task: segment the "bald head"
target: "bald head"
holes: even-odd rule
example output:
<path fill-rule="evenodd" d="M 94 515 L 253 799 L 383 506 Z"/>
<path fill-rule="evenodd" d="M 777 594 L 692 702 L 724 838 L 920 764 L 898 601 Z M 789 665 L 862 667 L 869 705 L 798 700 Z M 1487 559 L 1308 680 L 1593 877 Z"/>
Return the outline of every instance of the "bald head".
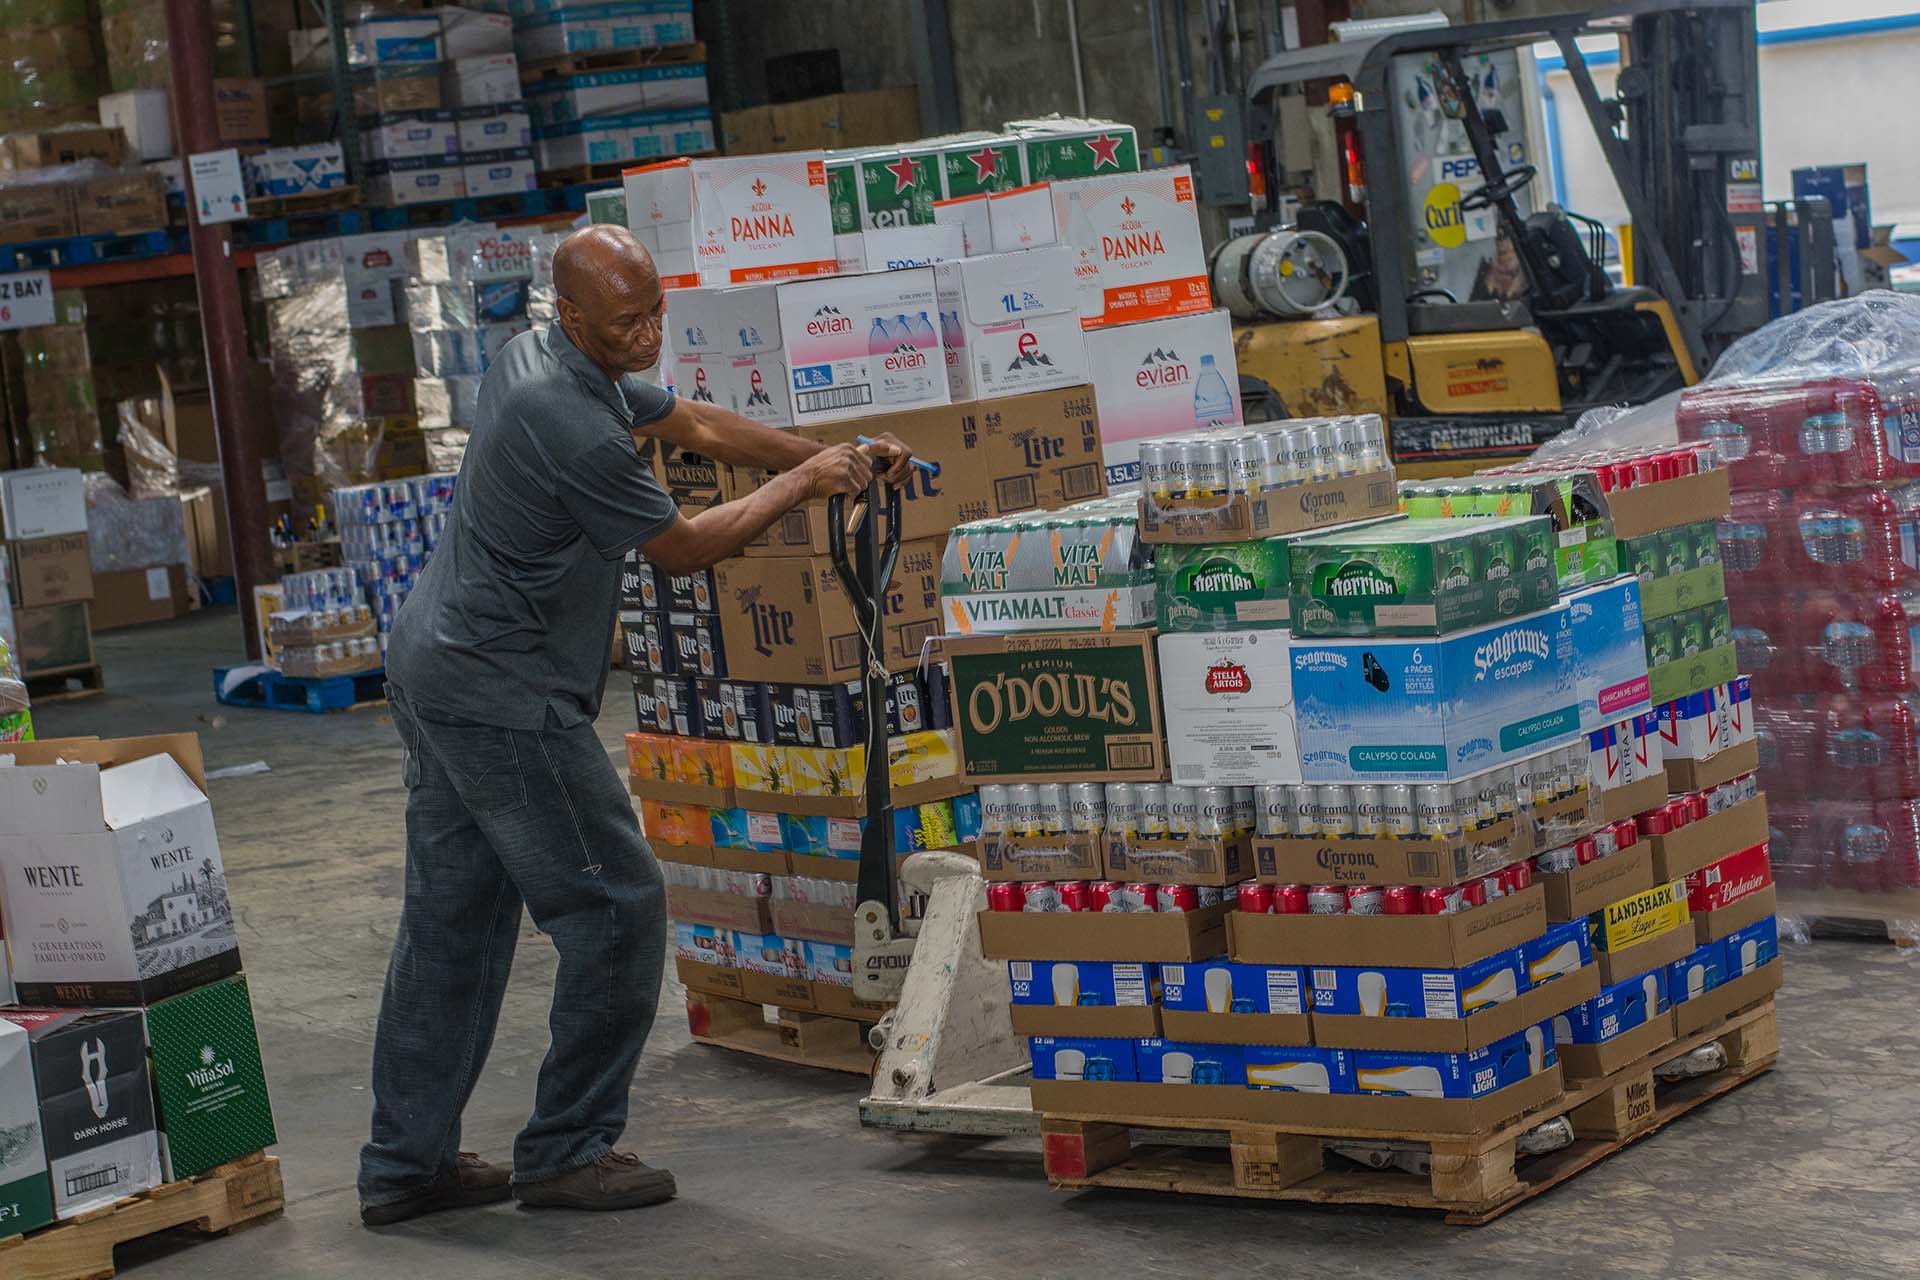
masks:
<path fill-rule="evenodd" d="M 600 223 L 577 231 L 563 241 L 553 256 L 553 277 L 560 323 L 576 346 L 612 377 L 652 368 L 658 362 L 664 313 L 664 296 L 657 268 L 644 245 L 627 228 Z"/>

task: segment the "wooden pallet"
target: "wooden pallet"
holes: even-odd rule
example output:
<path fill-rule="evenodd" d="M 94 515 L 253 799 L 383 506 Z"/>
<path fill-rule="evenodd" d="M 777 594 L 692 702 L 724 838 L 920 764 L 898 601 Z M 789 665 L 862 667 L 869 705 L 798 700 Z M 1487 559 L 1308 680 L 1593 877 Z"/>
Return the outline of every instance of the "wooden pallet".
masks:
<path fill-rule="evenodd" d="M 172 1182 L 32 1234 L 0 1239 L 0 1274 L 11 1280 L 98 1280 L 115 1275 L 113 1252 L 117 1245 L 167 1230 L 183 1228 L 218 1236 L 277 1215 L 285 1208 L 284 1187 L 278 1158 L 257 1153 L 188 1180 Z"/>
<path fill-rule="evenodd" d="M 689 991 L 687 995 L 688 1021 L 693 1040 L 700 1043 L 800 1065 L 869 1076 L 876 1056 L 866 1041 L 865 1024 L 847 1018 L 815 1012 L 779 1009 L 777 1023 L 767 1023 L 762 1005 L 713 994 Z"/>
<path fill-rule="evenodd" d="M 1920 947 L 1920 890 L 1902 890 L 1879 893 L 1828 889 L 1791 889 L 1783 887 L 1780 891 L 1779 914 L 1801 916 L 1816 928 L 1822 925 L 1853 926 L 1853 931 L 1884 935 L 1888 941 L 1903 949 Z"/>
<path fill-rule="evenodd" d="M 249 197 L 247 202 L 249 221 L 282 218 L 353 209 L 360 205 L 360 189 L 354 184 L 328 190 L 308 192 L 278 197 Z"/>
<path fill-rule="evenodd" d="M 231 667 L 213 670 L 213 685 L 217 702 L 228 705 L 321 714 L 385 703 L 384 669 L 326 677 L 291 677 L 267 669 L 229 690 L 222 690 L 226 676 Z"/>
<path fill-rule="evenodd" d="M 1324 1204 L 1368 1205 L 1445 1211 L 1447 1223 L 1478 1226 L 1491 1221 L 1690 1111 L 1769 1070 L 1777 1059 L 1779 1044 L 1772 996 L 1711 1029 L 1677 1040 L 1604 1079 L 1571 1082 L 1560 1096 L 1484 1134 L 1430 1139 L 1432 1172 L 1427 1179 L 1391 1170 L 1326 1168 L 1326 1145 L 1354 1141 L 1357 1135 L 1301 1126 L 1224 1125 L 1218 1121 L 1046 1115 L 1041 1119 L 1044 1157 L 1050 1184 L 1059 1189 L 1112 1188 Z M 1725 1046 L 1729 1064 L 1721 1071 L 1665 1086 L 1652 1075 L 1657 1065 L 1715 1040 Z M 1577 1134 L 1572 1145 L 1536 1158 L 1516 1154 L 1516 1142 L 1530 1129 L 1564 1114 Z M 1161 1141 L 1134 1149 L 1132 1129 L 1213 1132 L 1214 1145 Z"/>
<path fill-rule="evenodd" d="M 522 84 L 530 86 L 547 79 L 656 66 L 703 63 L 708 60 L 704 43 L 696 43 L 664 47 L 592 51 L 522 62 L 519 71 Z"/>
<path fill-rule="evenodd" d="M 105 692 L 103 668 L 97 663 L 51 668 L 26 674 L 23 678 L 31 704 L 41 704 L 89 697 Z"/>

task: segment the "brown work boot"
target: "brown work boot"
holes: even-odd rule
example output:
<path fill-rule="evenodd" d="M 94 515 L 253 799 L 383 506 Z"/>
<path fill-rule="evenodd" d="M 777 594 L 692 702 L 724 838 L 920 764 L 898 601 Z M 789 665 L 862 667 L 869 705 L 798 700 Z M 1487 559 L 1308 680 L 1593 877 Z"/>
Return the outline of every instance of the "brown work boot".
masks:
<path fill-rule="evenodd" d="M 454 1168 L 400 1200 L 375 1206 L 361 1205 L 361 1215 L 364 1225 L 375 1227 L 392 1225 L 420 1216 L 449 1209 L 499 1203 L 510 1198 L 511 1167 L 491 1164 L 473 1153 L 460 1152 Z"/>
<path fill-rule="evenodd" d="M 676 1195 L 676 1183 L 670 1172 L 649 1168 L 631 1153 L 611 1152 L 590 1163 L 552 1178 L 513 1185 L 513 1196 L 520 1204 L 531 1207 L 554 1207 L 601 1211 L 636 1208 L 664 1202 Z"/>

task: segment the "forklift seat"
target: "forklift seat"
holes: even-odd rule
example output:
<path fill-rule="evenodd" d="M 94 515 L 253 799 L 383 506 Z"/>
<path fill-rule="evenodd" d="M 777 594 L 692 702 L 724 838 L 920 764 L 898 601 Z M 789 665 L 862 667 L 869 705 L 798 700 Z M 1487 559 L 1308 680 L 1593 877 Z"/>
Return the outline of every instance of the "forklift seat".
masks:
<path fill-rule="evenodd" d="M 1606 295 L 1597 301 L 1580 303 L 1570 307 L 1540 313 L 1558 319 L 1578 319 L 1599 318 L 1623 312 L 1634 313 L 1638 304 L 1658 301 L 1660 296 L 1651 289 L 1635 286 L 1613 287 Z"/>
<path fill-rule="evenodd" d="M 1448 335 L 1523 328 L 1533 324 L 1531 311 L 1524 300 L 1508 301 L 1494 300 L 1468 302 L 1414 301 L 1409 303 L 1407 311 L 1408 332 L 1410 336 Z"/>

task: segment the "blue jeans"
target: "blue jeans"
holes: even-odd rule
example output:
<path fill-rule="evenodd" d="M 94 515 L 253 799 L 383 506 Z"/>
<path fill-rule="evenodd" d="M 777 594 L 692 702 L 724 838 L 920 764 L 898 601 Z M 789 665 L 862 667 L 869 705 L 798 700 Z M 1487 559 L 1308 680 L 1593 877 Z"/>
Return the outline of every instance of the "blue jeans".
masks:
<path fill-rule="evenodd" d="M 549 1024 L 551 1045 L 539 1073 L 533 1117 L 515 1140 L 514 1181 L 545 1180 L 592 1162 L 612 1149 L 627 1124 L 630 1085 L 657 1008 L 665 945 L 665 888 L 659 867 L 642 836 L 626 788 L 591 724 L 527 731 L 440 720 L 389 685 L 390 710 L 404 746 L 407 836 L 404 905 L 384 990 L 374 1048 L 372 1137 L 362 1152 L 358 1189 L 363 1205 L 396 1202 L 456 1166 L 462 1114 L 489 1051 L 514 954 L 523 904 L 560 955 Z"/>

